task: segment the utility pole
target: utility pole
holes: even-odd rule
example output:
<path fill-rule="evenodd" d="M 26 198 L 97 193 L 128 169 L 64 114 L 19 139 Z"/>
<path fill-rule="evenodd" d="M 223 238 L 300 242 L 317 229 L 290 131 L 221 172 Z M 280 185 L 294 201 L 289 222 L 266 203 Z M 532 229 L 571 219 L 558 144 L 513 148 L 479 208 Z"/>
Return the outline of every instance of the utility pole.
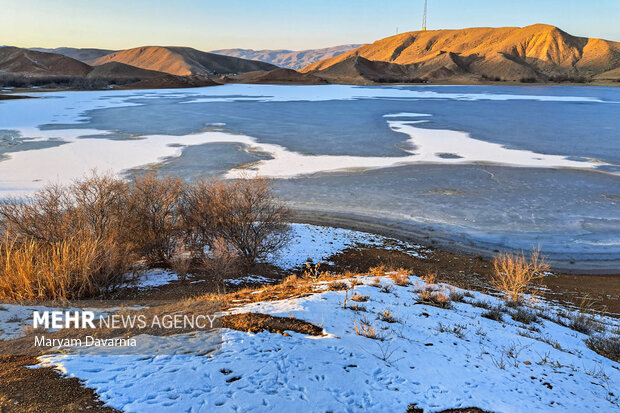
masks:
<path fill-rule="evenodd" d="M 423 17 L 422 26 L 422 31 L 426 31 L 427 27 L 427 8 L 428 0 L 425 0 Z"/>

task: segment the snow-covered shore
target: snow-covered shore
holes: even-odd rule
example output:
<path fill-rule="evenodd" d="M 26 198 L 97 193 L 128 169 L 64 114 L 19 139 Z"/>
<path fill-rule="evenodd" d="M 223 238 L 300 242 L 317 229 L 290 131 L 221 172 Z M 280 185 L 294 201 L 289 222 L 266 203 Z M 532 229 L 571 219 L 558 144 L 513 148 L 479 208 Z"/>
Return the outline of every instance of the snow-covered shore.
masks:
<path fill-rule="evenodd" d="M 424 287 L 424 281 L 410 276 L 411 285 L 398 286 L 389 278 L 362 277 L 354 290 L 363 299 L 343 305 L 353 291 L 327 291 L 302 298 L 255 303 L 236 308 L 234 312 L 257 312 L 309 321 L 324 328 L 326 335 L 314 338 L 291 332 L 289 336 L 265 332 L 257 334 L 223 329 L 223 350 L 214 356 L 80 356 L 68 354 L 41 357 L 42 365 L 56 368 L 68 376 L 80 378 L 110 406 L 127 411 L 327 411 L 339 412 L 360 411 L 386 412 L 405 411 L 411 403 L 430 412 L 459 407 L 478 407 L 486 410 L 505 412 L 538 411 L 617 411 L 620 365 L 595 353 L 584 342 L 587 336 L 542 317 L 553 318 L 554 308 L 538 302 L 540 314 L 529 325 L 516 321 L 510 316 L 517 310 L 504 307 L 503 321 L 496 321 L 482 316 L 487 310 L 479 306 L 502 305 L 502 300 L 476 292 L 467 293 L 461 302 L 453 302 L 451 310 L 418 303 L 418 290 Z M 354 327 L 371 326 L 379 339 L 360 336 Z M 617 320 L 600 317 L 599 322 L 613 332 L 618 329 Z M 463 291 L 442 286 L 433 286 L 447 293 Z M 357 310 L 351 309 L 351 303 L 359 306 Z"/>

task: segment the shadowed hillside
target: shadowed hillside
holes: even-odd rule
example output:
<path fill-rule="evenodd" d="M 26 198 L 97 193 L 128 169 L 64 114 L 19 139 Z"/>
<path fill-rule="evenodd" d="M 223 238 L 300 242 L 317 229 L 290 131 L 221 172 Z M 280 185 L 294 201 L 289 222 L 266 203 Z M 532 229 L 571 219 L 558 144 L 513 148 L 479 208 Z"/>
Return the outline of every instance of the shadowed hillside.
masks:
<path fill-rule="evenodd" d="M 263 84 L 283 84 L 314 85 L 327 84 L 327 81 L 311 74 L 301 73 L 291 69 L 279 68 L 269 71 L 260 71 L 250 72 L 231 77 L 225 77 L 223 80 L 230 83 Z"/>
<path fill-rule="evenodd" d="M 520 28 L 474 28 L 458 30 L 442 30 L 409 32 L 383 39 L 341 55 L 312 64 L 300 70 L 306 73 L 312 73 L 333 81 L 358 82 L 409 82 L 427 80 L 474 80 L 479 79 L 522 81 L 590 80 L 606 72 L 609 78 L 617 78 L 617 73 L 612 71 L 620 66 L 620 43 L 572 36 L 553 26 L 539 24 Z"/>
<path fill-rule="evenodd" d="M 44 76 L 48 75 L 65 76 L 85 76 L 91 71 L 91 67 L 84 63 L 68 57 L 59 54 L 40 52 L 14 47 L 2 47 L 0 50 L 0 72 L 15 73 L 31 76 Z"/>

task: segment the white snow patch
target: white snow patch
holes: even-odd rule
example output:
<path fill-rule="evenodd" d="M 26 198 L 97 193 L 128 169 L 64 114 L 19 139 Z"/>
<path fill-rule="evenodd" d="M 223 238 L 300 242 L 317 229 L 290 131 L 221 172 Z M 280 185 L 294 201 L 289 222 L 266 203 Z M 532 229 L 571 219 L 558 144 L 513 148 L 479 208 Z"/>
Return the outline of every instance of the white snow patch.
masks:
<path fill-rule="evenodd" d="M 229 279 L 225 280 L 225 283 L 231 285 L 238 285 L 248 283 L 267 284 L 274 283 L 276 280 L 262 276 L 254 275 L 249 276 L 241 277 L 242 278 Z"/>
<path fill-rule="evenodd" d="M 282 411 L 385 412 L 404 411 L 411 402 L 428 411 L 475 406 L 486 410 L 508 412 L 535 411 L 615 411 L 618 407 L 617 390 L 620 379 L 619 365 L 589 350 L 583 341 L 586 336 L 546 320 L 531 325 L 541 331 L 531 330 L 506 315 L 502 323 L 481 317 L 483 310 L 466 303 L 454 303 L 454 310 L 415 304 L 416 296 L 411 287 L 393 286 L 393 293 L 384 293 L 369 284 L 369 277 L 365 285 L 354 287 L 357 293 L 370 296 L 364 313 L 343 308 L 344 292 L 331 291 L 307 297 L 268 303 L 255 303 L 239 308 L 245 311 L 257 311 L 279 316 L 292 316 L 323 326 L 328 335 L 317 340 L 293 333 L 289 337 L 265 332 L 258 334 L 224 330 L 222 351 L 210 357 L 186 356 L 159 356 L 155 357 L 51 355 L 41 358 L 42 365 L 55 367 L 69 376 L 84 380 L 86 386 L 94 389 L 108 405 L 128 412 L 151 411 L 248 411 L 265 412 Z M 385 339 L 380 341 L 355 334 L 353 325 L 365 317 Z M 378 319 L 378 313 L 390 309 L 397 323 L 388 323 Z M 499 303 L 496 298 L 475 293 L 475 299 Z M 383 278 L 382 284 L 391 284 L 391 280 Z"/>
<path fill-rule="evenodd" d="M 419 253 L 420 246 L 399 241 L 389 238 L 374 234 L 338 228 L 294 223 L 291 227 L 291 240 L 278 254 L 269 257 L 267 261 L 284 269 L 292 269 L 300 266 L 308 262 L 319 263 L 323 262 L 328 258 L 347 249 L 362 244 L 374 246 L 381 246 L 388 249 L 397 249 L 416 257 L 424 257 Z"/>
<path fill-rule="evenodd" d="M 178 280 L 179 278 L 177 274 L 171 271 L 163 269 L 151 269 L 140 274 L 137 279 L 128 281 L 128 285 L 132 287 L 136 287 L 140 289 L 144 289 L 153 288 L 165 285 Z"/>

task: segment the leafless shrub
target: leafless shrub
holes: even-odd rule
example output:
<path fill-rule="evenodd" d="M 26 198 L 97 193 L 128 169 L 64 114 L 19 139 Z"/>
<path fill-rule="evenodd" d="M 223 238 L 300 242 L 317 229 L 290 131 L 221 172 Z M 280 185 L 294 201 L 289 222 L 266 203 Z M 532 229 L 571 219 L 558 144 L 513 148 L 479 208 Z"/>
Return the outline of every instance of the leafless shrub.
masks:
<path fill-rule="evenodd" d="M 177 275 L 180 281 L 185 281 L 188 273 L 191 267 L 192 259 L 191 252 L 187 251 L 182 243 L 179 243 L 175 248 L 175 250 L 172 256 L 169 260 L 169 264 L 171 268 Z"/>
<path fill-rule="evenodd" d="M 320 266 L 321 266 L 320 262 L 315 264 L 311 262 L 306 262 L 304 266 L 304 272 L 303 274 L 304 278 L 317 280 L 321 275 Z"/>
<path fill-rule="evenodd" d="M 262 179 L 250 179 L 228 182 L 213 180 L 198 181 L 187 188 L 182 197 L 182 214 L 190 242 L 194 244 L 196 251 L 201 251 L 208 247 L 212 247 L 215 239 L 221 237 L 236 249 L 243 264 L 249 266 L 271 254 L 276 253 L 288 240 L 289 228 L 285 221 L 291 212 L 272 193 L 266 180 Z"/>
<path fill-rule="evenodd" d="M 0 269 L 0 278 L 13 281 L 4 283 L 6 297 L 50 298 L 55 297 L 84 297 L 95 293 L 102 287 L 108 288 L 118 283 L 133 264 L 144 258 L 148 265 L 167 264 L 176 268 L 183 278 L 191 258 L 205 258 L 205 250 L 209 250 L 211 263 L 216 265 L 218 272 L 226 272 L 240 260 L 247 266 L 276 252 L 287 241 L 288 227 L 284 222 L 289 212 L 273 195 L 264 180 L 243 180 L 231 182 L 199 181 L 192 185 L 184 185 L 179 178 L 159 178 L 152 174 L 136 179 L 132 185 L 121 179 L 94 173 L 68 186 L 51 185 L 29 197 L 0 202 L 0 232 L 5 237 L 0 248 L 5 258 Z M 42 288 L 32 286 L 50 276 L 53 265 L 69 282 L 54 283 L 47 281 Z M 180 245 L 186 247 L 183 263 L 177 262 L 175 252 Z M 15 284 L 17 274 L 24 280 Z M 74 282 L 77 276 L 85 282 Z M 47 262 L 52 256 L 57 262 Z"/>
<path fill-rule="evenodd" d="M 375 277 L 370 284 L 370 286 L 378 288 L 382 287 L 381 286 L 381 279 L 379 277 Z"/>
<path fill-rule="evenodd" d="M 549 270 L 549 266 L 541 255 L 539 250 L 534 250 L 528 260 L 523 253 L 519 254 L 501 253 L 493 260 L 494 271 L 490 281 L 493 286 L 504 293 L 511 301 L 518 302 L 522 300 L 524 295 L 530 291 L 533 282 L 544 277 L 544 273 Z"/>
<path fill-rule="evenodd" d="M 141 255 L 154 265 L 161 264 L 169 262 L 173 255 L 180 239 L 181 231 L 181 218 L 179 212 L 179 197 L 183 188 L 182 181 L 178 178 L 167 177 L 159 178 L 154 174 L 149 174 L 142 177 L 136 178 L 131 188 L 129 199 L 127 205 L 127 214 L 131 231 L 129 237 L 136 247 Z"/>
<path fill-rule="evenodd" d="M 472 306 L 485 309 L 489 309 L 491 308 L 491 304 L 489 302 L 485 301 L 477 300 L 477 301 L 470 302 Z"/>
<path fill-rule="evenodd" d="M 232 275 L 239 270 L 239 258 L 236 249 L 231 246 L 224 238 L 216 238 L 206 257 L 202 258 L 203 267 L 207 274 L 218 279 L 226 278 Z"/>
<path fill-rule="evenodd" d="M 569 320 L 566 326 L 571 329 L 587 335 L 591 334 L 594 328 L 595 322 L 592 317 L 581 313 L 577 313 L 572 315 Z"/>

